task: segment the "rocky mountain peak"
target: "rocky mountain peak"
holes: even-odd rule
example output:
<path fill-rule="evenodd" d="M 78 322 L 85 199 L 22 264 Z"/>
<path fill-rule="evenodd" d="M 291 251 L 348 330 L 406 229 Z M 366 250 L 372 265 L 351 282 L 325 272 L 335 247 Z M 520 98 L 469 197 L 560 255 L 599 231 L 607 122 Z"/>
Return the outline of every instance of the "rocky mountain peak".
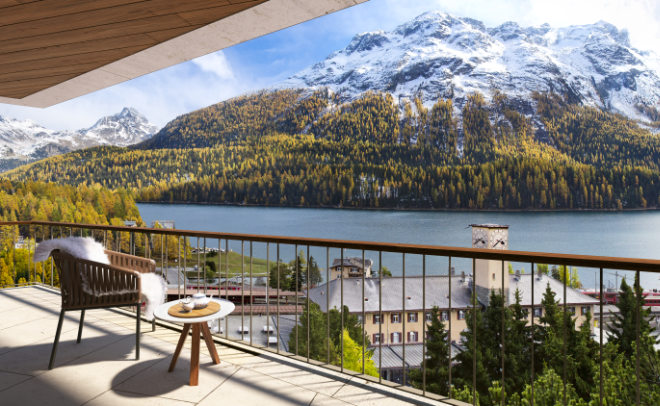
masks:
<path fill-rule="evenodd" d="M 452 97 L 458 114 L 467 95 L 479 91 L 488 99 L 496 89 L 504 93 L 525 111 L 534 112 L 533 92 L 553 92 L 567 96 L 570 100 L 622 114 L 645 123 L 653 121 L 639 106 L 660 106 L 660 58 L 652 51 L 642 52 L 631 46 L 627 31 L 606 22 L 555 28 L 547 25 L 524 27 L 513 21 L 489 28 L 478 20 L 455 17 L 439 11 L 432 11 L 423 14 L 389 31 L 377 31 L 356 35 L 345 49 L 336 51 L 323 60 L 278 84 L 275 88 L 315 88 L 326 87 L 349 100 L 368 90 L 387 92 L 394 95 L 395 100 L 420 95 L 428 106 L 441 97 Z"/>
<path fill-rule="evenodd" d="M 23 163 L 75 150 L 101 145 L 127 146 L 144 141 L 157 132 L 158 128 L 150 123 L 143 115 L 133 108 L 125 107 L 119 113 L 103 117 L 92 126 L 88 128 L 75 131 L 60 131 L 50 130 L 28 120 L 21 121 L 17 120 L 0 118 L 0 171 L 6 170 Z"/>

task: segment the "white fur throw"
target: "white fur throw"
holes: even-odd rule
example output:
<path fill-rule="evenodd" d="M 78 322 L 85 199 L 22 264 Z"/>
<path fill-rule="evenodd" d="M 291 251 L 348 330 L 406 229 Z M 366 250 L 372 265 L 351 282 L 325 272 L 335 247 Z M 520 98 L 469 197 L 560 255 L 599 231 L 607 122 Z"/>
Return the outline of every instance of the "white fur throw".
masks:
<path fill-rule="evenodd" d="M 141 298 L 145 301 L 144 316 L 147 320 L 151 321 L 153 318 L 153 314 L 156 307 L 165 302 L 167 295 L 167 285 L 165 280 L 160 275 L 153 273 L 141 273 L 142 287 Z"/>
<path fill-rule="evenodd" d="M 53 250 L 61 250 L 77 258 L 96 262 L 109 265 L 110 261 L 105 253 L 105 247 L 90 237 L 69 237 L 66 238 L 42 241 L 35 249 L 34 258 L 35 262 L 45 261 Z M 141 300 L 146 303 L 144 311 L 144 315 L 147 320 L 152 320 L 154 311 L 157 306 L 165 302 L 167 295 L 167 285 L 164 279 L 159 275 L 152 273 L 141 273 Z M 83 276 L 81 288 L 85 293 L 96 296 L 100 296 L 128 292 L 97 292 L 92 289 L 87 280 Z"/>
<path fill-rule="evenodd" d="M 84 238 L 80 237 L 69 237 L 65 238 L 42 241 L 36 248 L 34 255 L 34 261 L 37 262 L 45 261 L 50 255 L 51 251 L 56 250 L 60 250 L 80 259 L 88 260 L 105 264 L 111 264 L 105 252 L 104 246 L 100 243 L 96 242 L 93 238 L 89 237 Z"/>

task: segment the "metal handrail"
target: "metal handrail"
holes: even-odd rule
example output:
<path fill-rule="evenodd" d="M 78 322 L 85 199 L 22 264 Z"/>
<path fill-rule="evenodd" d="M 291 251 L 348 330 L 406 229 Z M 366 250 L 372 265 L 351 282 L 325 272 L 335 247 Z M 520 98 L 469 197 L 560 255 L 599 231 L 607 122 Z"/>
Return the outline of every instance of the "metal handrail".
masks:
<path fill-rule="evenodd" d="M 536 252 L 506 250 L 508 251 L 473 248 L 378 242 L 326 239 L 303 237 L 275 236 L 172 229 L 167 229 L 87 224 L 41 221 L 17 221 L 13 222 L 1 221 L 0 226 L 33 225 L 56 227 L 81 228 L 125 232 L 138 232 L 168 235 L 272 243 L 349 249 L 450 257 L 532 263 L 549 263 L 559 265 L 578 266 L 594 268 L 610 268 L 614 269 L 660 273 L 660 259 L 647 259 Z"/>

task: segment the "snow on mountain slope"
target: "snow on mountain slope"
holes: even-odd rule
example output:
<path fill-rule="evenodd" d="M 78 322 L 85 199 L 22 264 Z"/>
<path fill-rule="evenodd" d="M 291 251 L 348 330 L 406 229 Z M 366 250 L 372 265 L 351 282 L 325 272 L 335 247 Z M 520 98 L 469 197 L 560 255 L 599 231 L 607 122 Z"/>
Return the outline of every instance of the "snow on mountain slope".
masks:
<path fill-rule="evenodd" d="M 654 52 L 637 50 L 631 46 L 627 33 L 605 22 L 588 25 L 553 28 L 546 24 L 539 27 L 521 27 L 512 21 L 490 29 L 479 21 L 467 18 L 456 18 L 440 12 L 427 12 L 389 32 L 378 31 L 356 35 L 345 49 L 335 52 L 323 60 L 275 86 L 279 88 L 306 88 L 327 87 L 352 99 L 367 90 L 391 92 L 396 98 L 411 98 L 421 92 L 426 104 L 431 104 L 440 97 L 453 98 L 458 108 L 467 94 L 477 91 L 489 98 L 495 89 L 520 102 L 521 108 L 530 114 L 534 111 L 529 92 L 535 91 L 560 93 L 577 102 L 619 113 L 644 122 L 652 121 L 635 107 L 639 104 L 660 110 L 660 57 Z"/>
<path fill-rule="evenodd" d="M 34 160 L 75 150 L 101 145 L 125 146 L 141 142 L 152 136 L 159 128 L 149 123 L 147 119 L 133 108 L 124 108 L 120 113 L 99 119 L 94 125 L 88 128 L 75 131 L 60 131 L 50 130 L 28 120 L 22 121 L 0 117 L 0 171 Z"/>

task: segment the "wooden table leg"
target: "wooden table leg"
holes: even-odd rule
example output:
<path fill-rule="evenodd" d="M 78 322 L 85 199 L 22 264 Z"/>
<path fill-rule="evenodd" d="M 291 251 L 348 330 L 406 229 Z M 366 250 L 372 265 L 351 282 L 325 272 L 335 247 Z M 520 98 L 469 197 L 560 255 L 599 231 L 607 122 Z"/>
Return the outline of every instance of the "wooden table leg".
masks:
<path fill-rule="evenodd" d="M 198 386 L 199 364 L 200 342 L 200 323 L 193 323 L 192 326 L 192 348 L 191 353 L 190 376 L 190 386 Z"/>
<path fill-rule="evenodd" d="M 202 329 L 202 333 L 206 343 L 207 347 L 212 358 L 214 364 L 219 364 L 220 362 L 216 347 L 214 341 L 213 343 L 212 335 L 210 331 L 207 323 L 201 323 Z"/>
<path fill-rule="evenodd" d="M 168 372 L 172 372 L 174 369 L 182 348 L 191 326 L 190 324 L 184 324 L 176 349 L 170 364 Z"/>

